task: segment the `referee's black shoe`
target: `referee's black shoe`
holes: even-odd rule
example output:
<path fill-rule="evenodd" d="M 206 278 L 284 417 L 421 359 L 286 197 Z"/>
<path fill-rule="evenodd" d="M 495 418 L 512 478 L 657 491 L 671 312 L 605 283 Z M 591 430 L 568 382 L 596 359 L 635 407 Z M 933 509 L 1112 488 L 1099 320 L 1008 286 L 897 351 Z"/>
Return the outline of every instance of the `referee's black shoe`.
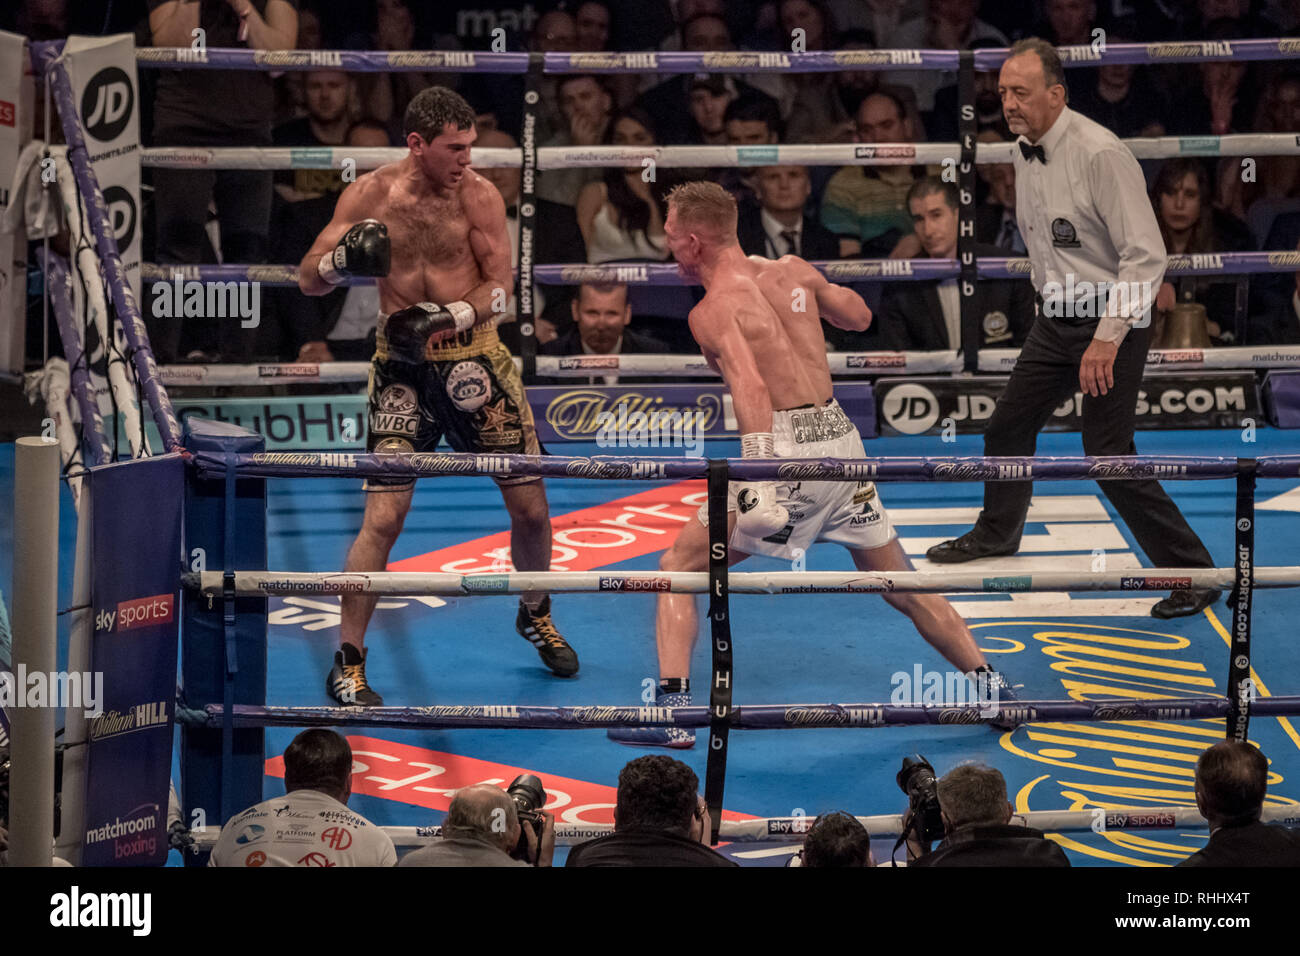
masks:
<path fill-rule="evenodd" d="M 928 549 L 926 555 L 929 560 L 936 563 L 960 563 L 983 558 L 1010 555 L 1016 553 L 1017 547 L 995 546 L 987 544 L 977 537 L 974 531 L 970 531 L 956 539 L 945 541 Z"/>
<path fill-rule="evenodd" d="M 1171 592 L 1170 596 L 1154 605 L 1151 610 L 1151 615 L 1156 618 L 1167 619 L 1192 615 L 1198 613 L 1218 600 L 1222 594 L 1221 590 L 1211 589 L 1179 589 Z"/>

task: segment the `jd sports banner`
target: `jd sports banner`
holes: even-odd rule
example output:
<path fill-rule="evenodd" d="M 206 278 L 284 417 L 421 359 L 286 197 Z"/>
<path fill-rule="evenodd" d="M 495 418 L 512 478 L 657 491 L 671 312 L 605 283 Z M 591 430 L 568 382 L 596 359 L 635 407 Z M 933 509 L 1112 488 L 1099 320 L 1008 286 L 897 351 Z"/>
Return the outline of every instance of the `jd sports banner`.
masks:
<path fill-rule="evenodd" d="M 881 379 L 875 388 L 882 435 L 908 435 L 952 433 L 982 433 L 1006 384 L 1007 377 L 965 379 L 939 378 Z M 1146 375 L 1136 403 L 1137 429 L 1236 427 L 1249 417 L 1259 421 L 1261 408 L 1254 375 L 1249 372 L 1191 372 Z M 1050 431 L 1080 431 L 1084 393 L 1077 391 L 1057 407 L 1044 429 Z"/>
<path fill-rule="evenodd" d="M 141 294 L 141 241 L 139 100 L 133 37 L 128 34 L 102 38 L 72 37 L 67 41 L 64 52 L 77 106 L 79 123 L 84 131 L 89 157 L 110 215 L 120 257 L 137 302 Z"/>

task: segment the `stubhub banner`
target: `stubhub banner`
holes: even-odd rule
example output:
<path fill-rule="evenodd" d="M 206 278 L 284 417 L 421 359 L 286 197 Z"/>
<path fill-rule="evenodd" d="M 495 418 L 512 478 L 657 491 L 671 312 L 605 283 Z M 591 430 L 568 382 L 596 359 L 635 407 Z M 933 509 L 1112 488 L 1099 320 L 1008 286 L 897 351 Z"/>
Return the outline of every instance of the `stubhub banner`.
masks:
<path fill-rule="evenodd" d="M 103 674 L 102 713 L 88 717 L 87 785 L 83 866 L 161 866 L 167 857 L 166 818 L 171 767 L 177 662 L 184 464 L 179 454 L 98 466 L 90 471 L 92 546 L 92 605 L 95 624 L 91 655 L 92 671 Z"/>
<path fill-rule="evenodd" d="M 719 383 L 692 385 L 633 385 L 531 386 L 526 389 L 541 442 L 592 441 L 614 450 L 627 449 L 627 453 L 660 456 L 659 448 L 690 448 L 696 440 L 739 437 L 728 391 Z M 356 395 L 174 400 L 176 417 L 183 422 L 187 415 L 238 425 L 265 437 L 267 451 L 338 450 L 365 451 L 368 421 L 366 395 Z M 844 383 L 835 385 L 835 396 L 864 439 L 877 435 L 875 395 L 870 383 Z M 163 446 L 151 420 L 146 420 L 146 431 L 153 448 Z M 120 443 L 125 449 L 125 432 L 119 427 Z"/>

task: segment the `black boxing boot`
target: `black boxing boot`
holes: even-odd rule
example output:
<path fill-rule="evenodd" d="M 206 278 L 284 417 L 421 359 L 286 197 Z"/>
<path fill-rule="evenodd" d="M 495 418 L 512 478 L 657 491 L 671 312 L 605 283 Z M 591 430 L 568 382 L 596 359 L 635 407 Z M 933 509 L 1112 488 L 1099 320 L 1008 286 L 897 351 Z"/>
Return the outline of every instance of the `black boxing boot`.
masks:
<path fill-rule="evenodd" d="M 322 256 L 318 263 L 318 274 L 330 285 L 340 285 L 353 276 L 382 277 L 389 275 L 391 248 L 386 226 L 377 220 L 367 219 L 357 223 L 348 230 L 332 252 Z"/>

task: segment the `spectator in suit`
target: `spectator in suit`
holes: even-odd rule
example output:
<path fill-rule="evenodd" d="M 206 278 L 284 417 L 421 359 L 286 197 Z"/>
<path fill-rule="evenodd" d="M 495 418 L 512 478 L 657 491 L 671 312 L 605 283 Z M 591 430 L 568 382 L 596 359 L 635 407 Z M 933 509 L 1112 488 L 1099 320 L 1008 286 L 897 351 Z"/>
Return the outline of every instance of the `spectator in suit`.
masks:
<path fill-rule="evenodd" d="M 934 281 L 893 283 L 886 291 L 877 323 L 882 348 L 894 350 L 961 349 L 961 302 L 956 278 Z M 977 283 L 972 307 L 979 319 L 979 347 L 1012 348 L 1022 344 L 1034 319 L 1032 285 L 1026 280 L 987 280 Z M 927 258 L 955 260 L 957 252 L 959 195 L 956 185 L 933 176 L 917 182 L 907 196 L 916 234 Z M 1005 251 L 993 246 L 975 244 L 976 256 L 1002 256 Z"/>
<path fill-rule="evenodd" d="M 1005 256 L 1022 256 L 1026 254 L 1026 245 L 1020 233 L 1016 214 L 1015 177 L 1014 164 L 1009 163 L 977 164 L 977 173 L 986 186 L 986 194 L 976 209 L 976 235 L 981 241 L 999 247 Z M 1012 138 L 996 128 L 986 128 L 977 133 L 977 142 L 984 143 L 1004 142 Z"/>
<path fill-rule="evenodd" d="M 891 254 L 900 240 L 912 232 L 905 196 L 915 181 L 925 175 L 926 169 L 920 166 L 880 165 L 843 167 L 829 180 L 822 200 L 820 217 L 822 225 L 841 239 L 841 255 L 846 256 L 883 257 Z M 911 143 L 916 141 L 916 128 L 903 99 L 892 91 L 881 89 L 864 98 L 857 115 L 858 141 L 865 144 L 888 143 Z"/>
<path fill-rule="evenodd" d="M 826 868 L 847 868 L 875 866 L 870 847 L 870 837 L 865 827 L 852 815 L 841 811 L 819 815 L 807 833 L 799 858 L 803 867 Z"/>
<path fill-rule="evenodd" d="M 1253 313 L 1247 325 L 1245 345 L 1300 345 L 1300 270 L 1297 270 L 1292 280 L 1292 293 L 1289 298 L 1277 297 L 1264 300 L 1267 304 L 1259 313 Z"/>
<path fill-rule="evenodd" d="M 705 846 L 711 830 L 709 810 L 698 793 L 698 778 L 686 764 L 663 755 L 652 755 L 631 760 L 620 773 L 615 811 L 615 832 L 571 848 L 565 867 L 618 866 L 732 867 L 738 865 Z"/>
<path fill-rule="evenodd" d="M 1251 276 L 1251 297 L 1250 314 L 1252 318 L 1247 334 L 1247 344 L 1253 344 L 1253 336 L 1264 335 L 1264 327 L 1259 325 L 1255 317 L 1273 314 L 1290 302 L 1293 290 L 1291 276 L 1286 273 L 1264 273 Z M 1300 211 L 1280 214 L 1272 221 L 1261 247 L 1266 251 L 1293 250 L 1300 244 Z"/>
<path fill-rule="evenodd" d="M 583 283 L 572 303 L 573 329 L 543 346 L 540 354 L 557 356 L 590 355 L 661 354 L 670 351 L 667 346 L 650 336 L 629 328 L 632 315 L 627 285 L 618 283 Z M 587 384 L 619 384 L 620 375 L 591 376 Z M 558 384 L 579 384 L 583 379 L 564 378 Z M 622 377 L 624 383 L 638 381 Z"/>
<path fill-rule="evenodd" d="M 1300 830 L 1264 824 L 1260 820 L 1267 789 L 1268 761 L 1258 748 L 1246 742 L 1226 739 L 1203 751 L 1196 764 L 1195 789 L 1197 808 L 1208 822 L 1210 833 L 1208 844 L 1178 865 L 1193 867 L 1300 867 Z"/>
<path fill-rule="evenodd" d="M 1151 200 L 1167 251 L 1171 255 L 1247 251 L 1254 248 L 1246 224 L 1212 206 L 1209 181 L 1204 164 L 1195 158 L 1175 158 L 1163 163 L 1151 190 Z M 1237 283 L 1250 281 L 1245 276 L 1205 277 L 1188 276 L 1163 282 L 1157 295 L 1152 345 L 1160 340 L 1163 315 L 1179 303 L 1198 302 L 1207 308 L 1209 335 L 1220 344 L 1230 344 L 1236 337 L 1235 303 Z"/>
<path fill-rule="evenodd" d="M 740 206 L 736 232 L 742 249 L 748 255 L 757 255 L 772 259 L 787 255 L 795 255 L 808 260 L 839 259 L 839 244 L 838 239 L 805 212 L 811 189 L 807 168 L 803 166 L 768 166 L 758 168 L 754 177 L 758 204 Z"/>
<path fill-rule="evenodd" d="M 458 790 L 450 805 L 442 830 L 442 838 L 434 844 L 413 851 L 400 860 L 398 867 L 527 867 L 531 864 L 511 856 L 522 835 L 535 836 L 531 828 L 521 827 L 513 799 L 501 788 L 491 784 L 480 784 Z M 555 836 L 553 815 L 543 812 L 546 823 L 539 848 L 529 839 L 530 856 L 538 867 L 552 866 Z"/>
<path fill-rule="evenodd" d="M 1009 824 L 1014 811 L 1007 797 L 1005 781 L 1000 771 L 981 764 L 963 764 L 950 771 L 937 781 L 937 794 L 946 836 L 935 849 L 913 860 L 910 865 L 916 867 L 1002 866 L 1007 867 L 1069 867 L 1069 861 L 1061 847 L 1036 829 Z M 915 840 L 908 845 L 915 852 Z"/>
<path fill-rule="evenodd" d="M 783 126 L 777 104 L 767 95 L 745 95 L 729 101 L 724 116 L 724 127 L 726 144 L 736 146 L 774 145 L 781 141 Z M 714 171 L 717 175 L 701 177 L 714 179 L 735 197 L 740 208 L 748 204 L 758 205 L 754 190 L 754 168 L 734 167 Z"/>

